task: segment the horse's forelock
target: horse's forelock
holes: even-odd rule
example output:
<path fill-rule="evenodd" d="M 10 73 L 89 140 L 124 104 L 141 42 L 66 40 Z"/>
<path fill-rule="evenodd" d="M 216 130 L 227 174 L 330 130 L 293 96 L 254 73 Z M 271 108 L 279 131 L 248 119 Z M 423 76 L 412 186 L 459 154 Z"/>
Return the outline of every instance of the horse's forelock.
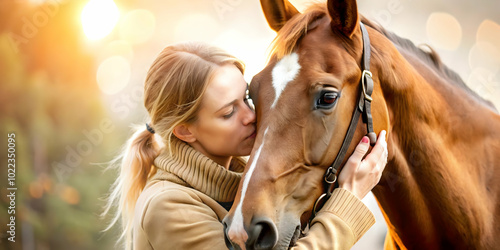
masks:
<path fill-rule="evenodd" d="M 308 30 L 311 30 L 314 26 L 315 21 L 321 18 L 327 14 L 327 11 L 325 3 L 315 3 L 310 6 L 301 14 L 296 15 L 285 24 L 278 33 L 276 37 L 273 41 L 270 47 L 270 53 L 269 58 L 275 58 L 279 60 L 285 56 L 290 54 L 295 51 L 300 40 L 303 36 L 307 34 Z"/>

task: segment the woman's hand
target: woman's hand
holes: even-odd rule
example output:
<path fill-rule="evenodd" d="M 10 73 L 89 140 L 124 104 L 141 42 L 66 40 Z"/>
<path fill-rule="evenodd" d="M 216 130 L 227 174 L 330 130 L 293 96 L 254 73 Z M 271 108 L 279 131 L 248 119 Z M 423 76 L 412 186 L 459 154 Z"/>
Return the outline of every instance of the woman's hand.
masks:
<path fill-rule="evenodd" d="M 387 162 L 388 151 L 387 150 L 387 144 L 385 140 L 386 135 L 386 131 L 382 130 L 380 133 L 377 141 L 371 152 L 363 160 L 363 157 L 369 149 L 369 141 L 368 137 L 364 136 L 349 159 L 340 173 L 338 179 L 340 188 L 344 188 L 352 193 L 361 200 L 373 189 L 380 179 L 383 171 Z"/>

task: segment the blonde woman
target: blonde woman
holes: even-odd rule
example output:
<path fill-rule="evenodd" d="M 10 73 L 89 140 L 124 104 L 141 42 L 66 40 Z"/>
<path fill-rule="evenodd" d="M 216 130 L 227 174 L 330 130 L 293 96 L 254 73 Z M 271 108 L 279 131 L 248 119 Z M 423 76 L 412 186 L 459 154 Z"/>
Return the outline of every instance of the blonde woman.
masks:
<path fill-rule="evenodd" d="M 105 214 L 114 206 L 118 210 L 112 224 L 121 221 L 123 230 L 122 238 L 127 249 L 227 249 L 224 238 L 222 221 L 234 198 L 246 162 L 239 157 L 250 154 L 255 138 L 255 115 L 246 98 L 247 85 L 243 77 L 244 63 L 218 48 L 199 43 L 183 43 L 166 47 L 151 66 L 145 82 L 144 103 L 150 117 L 150 123 L 138 130 L 130 139 L 121 161 L 120 174 L 112 188 Z M 378 183 L 385 164 L 383 155 L 385 144 L 381 139 L 368 156 L 375 160 L 358 168 L 368 148 L 367 138 L 364 138 L 339 177 L 341 188 L 334 192 L 343 192 L 343 196 L 332 196 L 329 202 L 336 204 L 348 203 L 348 207 L 355 208 L 350 218 L 343 218 L 333 213 L 323 213 L 318 216 L 332 216 L 331 221 L 343 221 L 333 225 L 323 225 L 340 248 L 350 248 L 354 239 L 358 239 L 374 222 L 373 216 L 360 200 Z M 305 239 L 298 240 L 315 240 L 314 235 L 310 235 Z M 313 223 L 312 227 L 322 227 Z M 367 175 L 373 171 L 376 175 Z"/>

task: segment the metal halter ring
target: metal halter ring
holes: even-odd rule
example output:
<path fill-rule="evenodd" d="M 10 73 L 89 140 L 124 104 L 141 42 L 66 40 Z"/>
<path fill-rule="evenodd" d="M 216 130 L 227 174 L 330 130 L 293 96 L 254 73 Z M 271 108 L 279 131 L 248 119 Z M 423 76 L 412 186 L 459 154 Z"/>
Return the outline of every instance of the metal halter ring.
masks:
<path fill-rule="evenodd" d="M 326 197 L 326 193 L 323 193 L 316 201 L 313 207 L 312 214 L 312 218 L 316 217 L 317 212 L 316 209 L 319 202 L 321 200 Z"/>
<path fill-rule="evenodd" d="M 334 177 L 335 178 L 331 181 L 330 182 L 327 178 L 327 177 L 326 175 L 324 179 L 326 183 L 331 184 L 335 183 L 337 179 L 337 175 L 336 175 L 332 173 Z"/>
<path fill-rule="evenodd" d="M 370 76 L 368 77 L 372 78 L 372 74 L 371 72 L 367 70 L 363 70 L 361 79 L 362 81 L 362 87 L 364 98 L 370 101 L 372 101 L 372 97 L 371 96 L 366 94 L 365 80 L 365 76 Z"/>

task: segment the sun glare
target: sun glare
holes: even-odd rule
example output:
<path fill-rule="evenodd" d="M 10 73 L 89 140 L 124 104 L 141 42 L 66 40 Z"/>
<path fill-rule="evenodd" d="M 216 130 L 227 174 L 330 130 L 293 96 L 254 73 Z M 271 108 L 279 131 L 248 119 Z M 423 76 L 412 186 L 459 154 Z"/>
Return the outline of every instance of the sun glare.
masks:
<path fill-rule="evenodd" d="M 84 32 L 87 37 L 92 40 L 97 40 L 103 38 L 109 34 L 110 34 L 113 29 L 117 23 L 119 18 L 119 11 L 113 0 L 90 0 L 85 6 L 81 14 L 81 20 Z"/>

